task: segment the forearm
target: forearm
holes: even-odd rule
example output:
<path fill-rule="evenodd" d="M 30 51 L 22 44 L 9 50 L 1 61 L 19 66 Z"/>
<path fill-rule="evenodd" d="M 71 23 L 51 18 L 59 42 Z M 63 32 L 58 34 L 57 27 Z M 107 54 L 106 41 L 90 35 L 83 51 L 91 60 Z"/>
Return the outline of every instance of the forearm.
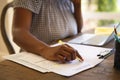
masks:
<path fill-rule="evenodd" d="M 19 30 L 13 31 L 13 38 L 14 42 L 18 45 L 23 49 L 29 52 L 35 53 L 41 55 L 43 49 L 49 46 L 43 42 L 39 40 L 30 33 L 27 31 L 20 29 L 22 30 Z"/>
<path fill-rule="evenodd" d="M 23 49 L 30 52 L 34 53 L 41 54 L 42 50 L 46 47 L 48 47 L 48 45 L 43 42 L 39 40 L 30 33 L 30 29 L 32 21 L 32 12 L 26 9 L 22 8 L 15 8 L 14 11 L 13 19 L 13 23 L 12 27 L 13 25 L 12 30 L 13 38 L 14 42 L 18 45 Z"/>
<path fill-rule="evenodd" d="M 78 33 L 80 33 L 83 25 L 83 21 L 81 9 L 81 1 L 78 2 L 80 3 L 73 3 L 74 5 L 74 16 L 76 20 L 77 23 Z"/>

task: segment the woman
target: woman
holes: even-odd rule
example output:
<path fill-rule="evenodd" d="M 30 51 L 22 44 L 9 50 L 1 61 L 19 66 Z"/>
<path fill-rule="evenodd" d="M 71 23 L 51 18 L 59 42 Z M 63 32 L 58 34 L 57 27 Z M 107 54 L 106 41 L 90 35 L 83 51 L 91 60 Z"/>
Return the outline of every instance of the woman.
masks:
<path fill-rule="evenodd" d="M 66 44 L 60 45 L 53 47 L 51 47 L 47 44 L 50 44 L 52 41 L 65 38 L 69 36 L 73 36 L 79 33 L 80 33 L 82 25 L 81 6 L 81 0 L 14 0 L 14 9 L 13 26 L 12 31 L 13 35 L 13 39 L 15 43 L 21 47 L 23 49 L 29 52 L 30 52 L 41 55 L 43 57 L 49 60 L 59 61 L 64 63 L 68 61 L 70 61 L 76 59 L 77 55 L 81 60 L 83 60 L 82 58 L 77 51 L 70 46 Z"/>

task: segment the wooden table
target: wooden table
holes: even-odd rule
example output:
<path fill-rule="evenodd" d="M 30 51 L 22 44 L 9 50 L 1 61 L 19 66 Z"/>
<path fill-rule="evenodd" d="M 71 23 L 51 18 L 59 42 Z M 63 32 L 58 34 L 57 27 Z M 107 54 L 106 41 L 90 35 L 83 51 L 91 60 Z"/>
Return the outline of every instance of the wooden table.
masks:
<path fill-rule="evenodd" d="M 113 68 L 114 62 L 114 54 L 112 55 L 106 59 L 101 63 L 95 67 L 91 69 L 81 72 L 75 75 L 70 77 L 66 77 L 53 73 L 44 73 L 44 74 L 40 72 L 33 70 L 18 64 L 7 60 L 0 62 L 0 80 L 120 80 L 120 71 L 117 70 Z M 105 47 L 113 47 L 114 45 L 114 41 L 111 41 L 109 44 L 104 46 Z"/>

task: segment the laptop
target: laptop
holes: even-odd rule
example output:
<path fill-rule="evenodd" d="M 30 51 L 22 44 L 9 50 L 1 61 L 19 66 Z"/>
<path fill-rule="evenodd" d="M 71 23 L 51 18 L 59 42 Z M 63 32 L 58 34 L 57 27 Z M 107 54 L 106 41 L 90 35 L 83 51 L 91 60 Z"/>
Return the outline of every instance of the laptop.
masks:
<path fill-rule="evenodd" d="M 89 34 L 84 34 L 80 36 L 76 37 L 76 38 L 69 41 L 67 42 L 71 43 L 80 44 L 89 45 L 98 46 L 102 46 L 106 44 L 112 40 L 113 40 L 114 36 L 114 29 L 110 35 L 103 35 Z M 118 26 L 120 26 L 120 23 L 119 23 L 116 28 L 117 30 Z"/>
<path fill-rule="evenodd" d="M 114 37 L 114 33 L 110 34 L 112 35 L 95 35 L 89 39 L 81 43 L 82 44 L 90 45 L 97 46 L 102 46 L 106 44 L 111 41 Z"/>

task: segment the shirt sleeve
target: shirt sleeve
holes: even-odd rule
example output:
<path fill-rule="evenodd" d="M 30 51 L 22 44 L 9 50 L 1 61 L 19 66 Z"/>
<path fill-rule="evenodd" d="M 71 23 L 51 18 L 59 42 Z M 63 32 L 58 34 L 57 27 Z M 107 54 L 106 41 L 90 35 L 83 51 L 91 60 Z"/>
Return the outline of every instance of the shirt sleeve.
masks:
<path fill-rule="evenodd" d="M 42 3 L 42 0 L 14 0 L 13 4 L 14 8 L 19 7 L 27 9 L 33 12 L 34 13 L 39 14 Z"/>

